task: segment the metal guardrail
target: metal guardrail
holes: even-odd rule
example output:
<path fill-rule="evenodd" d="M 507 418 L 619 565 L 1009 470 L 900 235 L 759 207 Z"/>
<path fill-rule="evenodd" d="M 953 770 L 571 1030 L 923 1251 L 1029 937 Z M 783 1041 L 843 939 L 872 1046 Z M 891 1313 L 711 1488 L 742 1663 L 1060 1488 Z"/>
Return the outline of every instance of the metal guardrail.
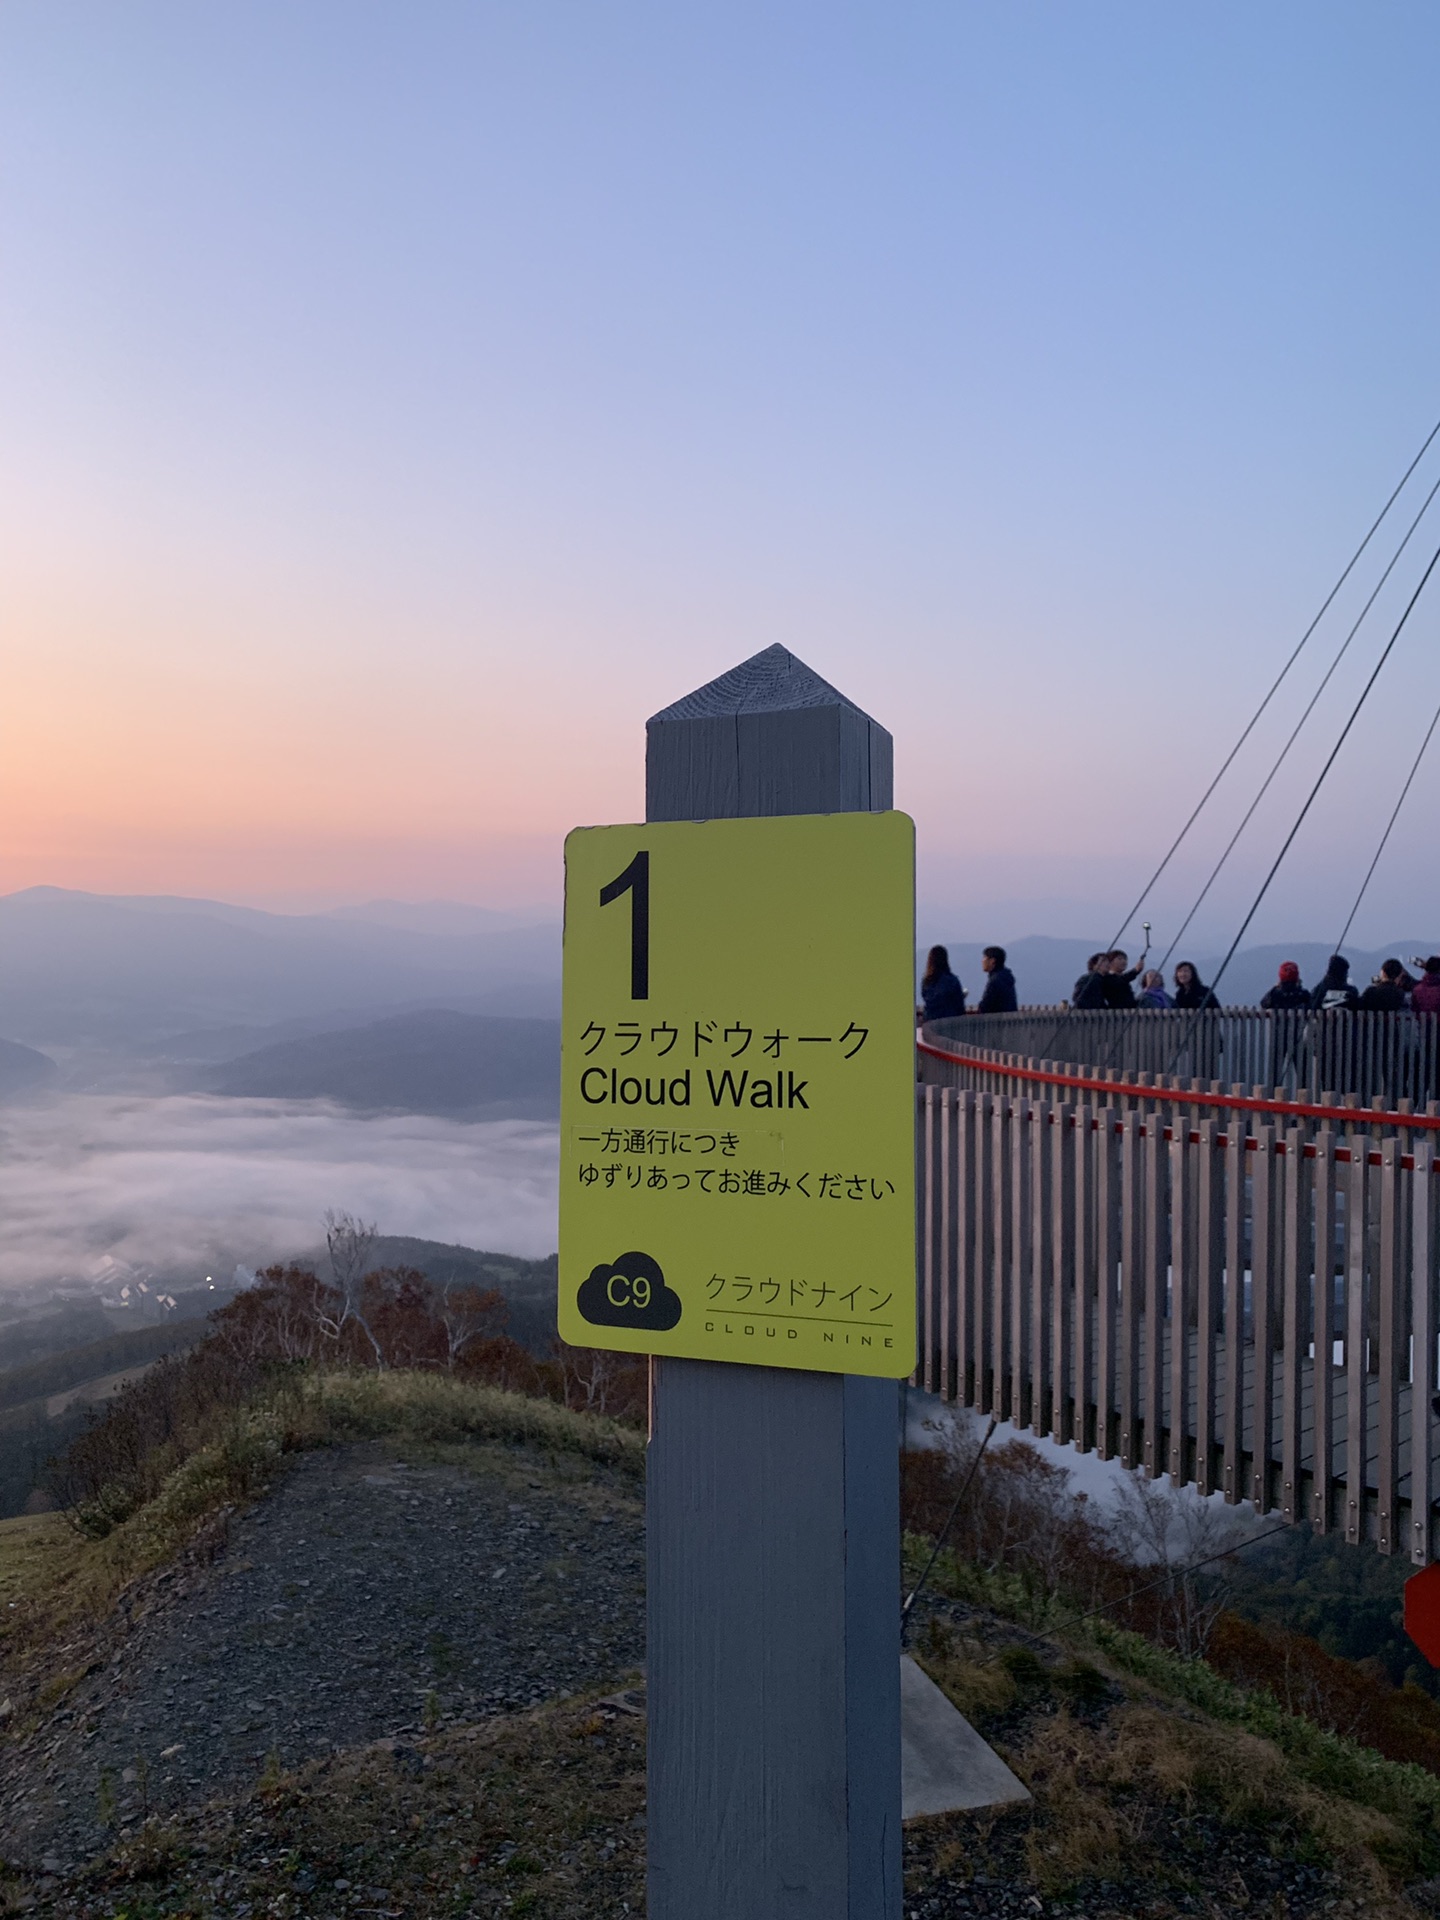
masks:
<path fill-rule="evenodd" d="M 1440 1548 L 1435 1501 L 1440 1433 L 1437 1358 L 1436 1136 L 1424 1126 L 1407 1139 L 1347 1138 L 1344 1109 L 1324 1115 L 1335 1126 L 1299 1116 L 1161 1112 L 1174 1089 L 1113 1086 L 1098 1095 L 1054 1085 L 1003 1091 L 931 1084 L 919 1087 L 921 1351 L 917 1385 L 1107 1458 L 1199 1487 L 1426 1564 Z"/>

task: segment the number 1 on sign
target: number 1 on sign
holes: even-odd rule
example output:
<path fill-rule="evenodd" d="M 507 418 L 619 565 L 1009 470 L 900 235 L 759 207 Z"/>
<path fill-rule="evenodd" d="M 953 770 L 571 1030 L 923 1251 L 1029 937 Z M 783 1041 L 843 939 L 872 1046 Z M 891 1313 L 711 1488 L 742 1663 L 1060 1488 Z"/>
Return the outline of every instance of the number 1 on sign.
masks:
<path fill-rule="evenodd" d="M 649 970 L 649 852 L 643 850 L 637 852 L 627 867 L 614 879 L 600 889 L 599 902 L 602 908 L 629 892 L 631 899 L 631 1000 L 648 1000 Z"/>

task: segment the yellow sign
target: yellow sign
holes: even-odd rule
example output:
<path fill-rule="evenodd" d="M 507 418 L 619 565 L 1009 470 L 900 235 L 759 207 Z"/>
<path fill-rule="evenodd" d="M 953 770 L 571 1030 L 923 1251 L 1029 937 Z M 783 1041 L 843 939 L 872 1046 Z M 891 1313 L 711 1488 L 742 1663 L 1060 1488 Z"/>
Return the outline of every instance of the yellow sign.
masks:
<path fill-rule="evenodd" d="M 566 838 L 559 1329 L 572 1345 L 891 1377 L 906 1377 L 915 1365 L 913 822 L 891 812 L 600 827 L 575 830 Z"/>

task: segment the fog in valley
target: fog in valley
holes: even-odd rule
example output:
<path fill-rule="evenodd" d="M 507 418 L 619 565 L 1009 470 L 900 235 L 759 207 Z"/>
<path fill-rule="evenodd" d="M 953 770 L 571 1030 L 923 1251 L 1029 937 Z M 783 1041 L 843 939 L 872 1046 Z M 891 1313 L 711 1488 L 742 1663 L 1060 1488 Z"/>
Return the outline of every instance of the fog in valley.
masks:
<path fill-rule="evenodd" d="M 197 899 L 110 897 L 37 887 L 0 899 L 0 1135 L 0 1302 L 39 1306 L 49 1292 L 117 1295 L 129 1268 L 168 1290 L 188 1289 L 315 1248 L 328 1207 L 376 1220 L 386 1233 L 534 1257 L 555 1250 L 560 927 L 454 903 L 375 902 L 330 913 L 282 915 Z M 1055 1003 L 1082 969 L 1088 943 L 1031 936 L 1010 942 L 1022 1001 Z M 1280 950 L 1255 948 L 1237 958 L 1226 999 L 1254 999 L 1273 978 Z M 927 910 L 920 939 L 947 938 L 961 978 L 979 989 L 978 947 Z M 1311 974 L 1322 955 L 1296 951 Z M 1370 971 L 1370 956 L 1357 956 L 1356 978 Z"/>
<path fill-rule="evenodd" d="M 462 906 L 379 903 L 334 914 L 278 915 L 193 899 L 109 898 L 42 888 L 0 899 L 0 1040 L 0 1308 L 37 1307 L 56 1294 L 114 1299 L 133 1280 L 124 1310 L 155 1311 L 156 1290 L 184 1291 L 318 1247 L 325 1210 L 353 1211 L 391 1234 L 540 1257 L 556 1243 L 559 928 Z"/>
<path fill-rule="evenodd" d="M 0 1292 L 28 1299 L 61 1282 L 104 1284 L 117 1261 L 161 1275 L 171 1286 L 203 1282 L 208 1273 L 258 1266 L 315 1246 L 327 1207 L 377 1218 L 386 1232 L 538 1256 L 555 1249 L 557 1136 L 554 1127 L 536 1122 L 463 1122 L 418 1115 L 360 1116 L 328 1103 L 190 1096 L 71 1095 L 5 1110 L 0 1120 L 0 1215 L 7 1223 L 0 1249 Z"/>

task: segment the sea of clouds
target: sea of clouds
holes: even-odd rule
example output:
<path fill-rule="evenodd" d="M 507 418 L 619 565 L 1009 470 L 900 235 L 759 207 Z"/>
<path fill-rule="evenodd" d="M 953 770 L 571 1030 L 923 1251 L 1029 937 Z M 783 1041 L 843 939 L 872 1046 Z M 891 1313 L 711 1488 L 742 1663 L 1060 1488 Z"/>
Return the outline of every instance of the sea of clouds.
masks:
<path fill-rule="evenodd" d="M 78 1094 L 0 1112 L 0 1290 L 12 1295 L 97 1277 L 114 1260 L 201 1281 L 217 1266 L 258 1266 L 318 1244 L 326 1209 L 345 1210 L 377 1223 L 382 1231 L 531 1256 L 549 1254 L 556 1246 L 558 1135 L 554 1125 L 515 1121 L 465 1122 L 422 1116 L 363 1117 L 326 1103 L 184 1095 L 157 1097 Z"/>

